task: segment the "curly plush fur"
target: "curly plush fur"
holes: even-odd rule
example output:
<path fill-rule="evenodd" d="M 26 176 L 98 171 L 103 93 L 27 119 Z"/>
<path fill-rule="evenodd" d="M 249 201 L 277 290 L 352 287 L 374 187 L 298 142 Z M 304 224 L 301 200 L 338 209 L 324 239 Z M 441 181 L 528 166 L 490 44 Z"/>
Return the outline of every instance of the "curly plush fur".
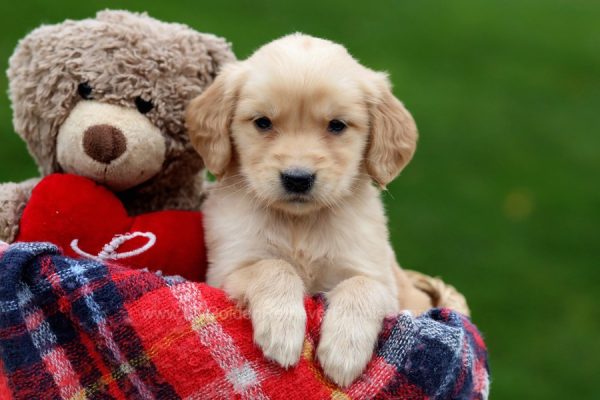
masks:
<path fill-rule="evenodd" d="M 188 101 L 200 94 L 214 79 L 222 64 L 235 60 L 229 44 L 223 39 L 210 34 L 200 33 L 182 24 L 160 22 L 144 14 L 108 10 L 97 13 L 96 17 L 79 21 L 68 20 L 56 25 L 41 26 L 21 40 L 10 60 L 8 72 L 10 97 L 13 109 L 13 121 L 16 132 L 25 140 L 43 175 L 66 171 L 57 158 L 57 137 L 62 126 L 80 100 L 84 101 L 78 93 L 78 87 L 82 82 L 91 85 L 93 102 L 136 110 L 135 99 L 139 97 L 153 102 L 154 108 L 144 115 L 159 131 L 165 142 L 164 160 L 158 173 L 147 180 L 119 193 L 129 212 L 134 214 L 166 208 L 194 209 L 199 206 L 202 193 L 202 160 L 190 145 L 184 126 L 184 111 Z M 0 201 L 12 204 L 3 209 L 0 225 L 19 218 L 5 213 L 23 208 L 11 202 L 22 197 L 14 194 L 15 187 L 0 184 Z M 6 228 L 6 232 L 15 230 Z"/>
<path fill-rule="evenodd" d="M 18 225 L 20 217 L 33 189 L 39 180 L 34 178 L 21 183 L 9 183 L 0 185 L 0 241 L 12 241 L 16 235 L 18 230 Z"/>

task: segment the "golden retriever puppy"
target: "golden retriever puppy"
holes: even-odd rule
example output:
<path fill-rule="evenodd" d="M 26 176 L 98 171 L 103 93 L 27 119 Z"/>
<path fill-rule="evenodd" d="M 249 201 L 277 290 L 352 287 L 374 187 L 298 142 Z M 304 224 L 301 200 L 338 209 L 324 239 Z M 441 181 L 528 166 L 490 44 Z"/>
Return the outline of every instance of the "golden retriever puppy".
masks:
<path fill-rule="evenodd" d="M 293 34 L 265 45 L 244 61 L 227 65 L 211 86 L 187 108 L 187 124 L 192 143 L 204 159 L 206 166 L 218 179 L 204 205 L 206 235 L 209 261 L 208 284 L 223 288 L 232 297 L 247 307 L 253 324 L 255 342 L 267 357 L 286 367 L 296 364 L 301 356 L 306 320 L 303 298 L 304 294 L 325 293 L 328 303 L 316 356 L 326 375 L 339 385 L 346 386 L 359 376 L 371 358 L 383 318 L 411 305 L 399 303 L 398 287 L 406 286 L 406 294 L 415 290 L 403 282 L 389 241 L 385 214 L 376 185 L 384 188 L 409 162 L 416 147 L 417 131 L 411 115 L 393 95 L 386 74 L 373 71 L 359 64 L 341 45 L 302 34 Z"/>

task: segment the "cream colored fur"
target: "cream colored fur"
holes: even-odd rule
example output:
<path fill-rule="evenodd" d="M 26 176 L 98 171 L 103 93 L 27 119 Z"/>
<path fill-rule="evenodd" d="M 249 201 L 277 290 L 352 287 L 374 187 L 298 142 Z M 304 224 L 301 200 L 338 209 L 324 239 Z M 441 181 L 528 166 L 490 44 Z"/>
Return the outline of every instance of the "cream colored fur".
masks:
<path fill-rule="evenodd" d="M 68 117 L 59 129 L 56 148 L 57 154 L 57 161 L 64 172 L 85 176 L 105 185 L 116 191 L 125 190 L 144 182 L 156 175 L 161 171 L 165 158 L 166 145 L 161 131 L 137 110 L 91 100 L 79 102 L 71 111 Z M 127 150 L 119 157 L 108 164 L 103 164 L 86 155 L 83 146 L 83 139 L 85 131 L 93 125 L 107 124 L 118 129 L 124 134 Z"/>
<path fill-rule="evenodd" d="M 222 287 L 236 300 L 248 307 L 253 322 L 254 339 L 267 356 L 285 367 L 297 364 L 302 350 L 306 318 L 302 295 L 325 292 L 328 300 L 317 356 L 326 374 L 339 385 L 346 386 L 359 376 L 371 357 L 383 318 L 404 308 L 422 309 L 426 298 L 407 282 L 398 282 L 397 265 L 389 237 L 384 209 L 373 181 L 382 187 L 390 182 L 410 160 L 415 149 L 417 134 L 414 122 L 402 104 L 392 95 L 386 75 L 367 69 L 354 60 L 341 45 L 296 33 L 267 44 L 245 61 L 227 66 L 205 93 L 192 101 L 186 113 L 190 137 L 209 169 L 220 178 L 209 194 L 204 206 L 206 235 L 209 259 L 208 284 Z M 290 197 L 280 184 L 280 172 L 292 167 L 314 170 L 316 179 L 310 194 L 300 199 Z M 348 127 L 339 135 L 328 131 L 328 122 L 334 119 L 344 121 Z M 272 120 L 272 129 L 263 132 L 253 124 L 261 116 Z"/>

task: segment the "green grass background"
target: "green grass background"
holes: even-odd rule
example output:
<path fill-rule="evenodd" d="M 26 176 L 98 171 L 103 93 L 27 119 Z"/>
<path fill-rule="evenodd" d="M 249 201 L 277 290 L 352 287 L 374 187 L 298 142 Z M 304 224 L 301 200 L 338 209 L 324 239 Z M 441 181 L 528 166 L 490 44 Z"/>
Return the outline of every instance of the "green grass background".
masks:
<path fill-rule="evenodd" d="M 245 57 L 262 44 L 289 32 L 302 31 L 344 43 L 366 66 L 391 72 L 396 95 L 403 99 L 416 118 L 421 134 L 420 144 L 414 161 L 385 195 L 395 249 L 402 265 L 444 278 L 459 288 L 468 298 L 475 320 L 487 339 L 493 380 L 491 399 L 600 399 L 600 316 L 598 299 L 600 294 L 600 128 L 600 2 L 579 0 L 329 1 L 137 1 L 133 2 L 59 1 L 4 2 L 0 7 L 0 61 L 3 69 L 18 39 L 40 24 L 87 17 L 106 7 L 145 11 L 162 20 L 179 22 L 229 38 L 239 58 Z M 37 174 L 35 167 L 12 127 L 10 106 L 6 94 L 6 77 L 0 76 L 0 181 L 19 181 Z"/>

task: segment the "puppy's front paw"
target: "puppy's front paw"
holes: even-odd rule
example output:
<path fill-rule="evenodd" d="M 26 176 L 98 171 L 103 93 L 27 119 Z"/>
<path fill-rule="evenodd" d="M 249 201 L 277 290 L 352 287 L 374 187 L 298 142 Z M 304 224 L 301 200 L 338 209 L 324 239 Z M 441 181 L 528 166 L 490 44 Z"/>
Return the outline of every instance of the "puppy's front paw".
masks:
<path fill-rule="evenodd" d="M 286 305 L 272 301 L 266 303 L 258 307 L 253 307 L 251 312 L 254 334 L 254 342 L 260 347 L 267 358 L 273 360 L 283 367 L 286 368 L 297 364 L 300 358 L 303 346 L 306 326 L 306 314 L 303 303 Z"/>
<path fill-rule="evenodd" d="M 325 374 L 334 382 L 341 387 L 346 387 L 359 377 L 372 357 L 377 337 L 380 327 L 376 322 L 366 322 L 343 318 L 336 321 L 335 317 L 326 314 L 322 327 L 321 337 L 317 351 L 317 356 Z"/>

